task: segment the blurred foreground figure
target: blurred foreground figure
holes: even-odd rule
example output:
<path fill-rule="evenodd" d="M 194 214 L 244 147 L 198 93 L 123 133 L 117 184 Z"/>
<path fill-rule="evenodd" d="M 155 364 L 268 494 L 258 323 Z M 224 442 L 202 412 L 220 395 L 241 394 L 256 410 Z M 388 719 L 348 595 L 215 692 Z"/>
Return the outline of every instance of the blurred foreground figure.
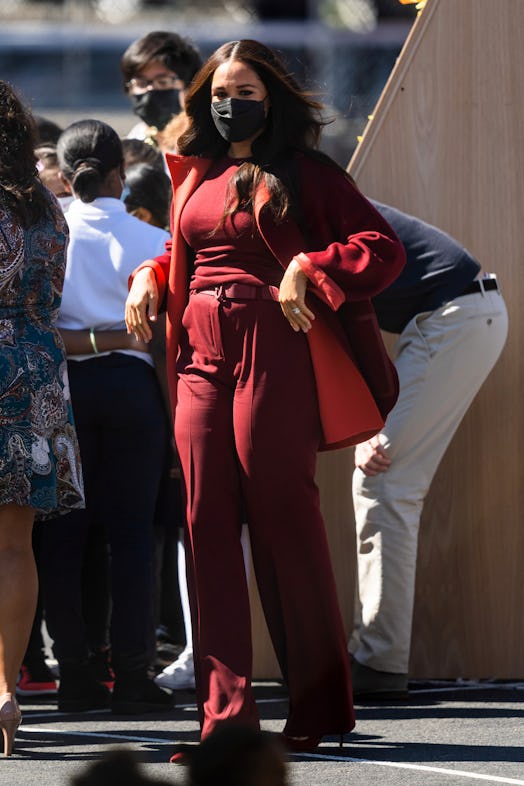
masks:
<path fill-rule="evenodd" d="M 246 726 L 226 723 L 215 731 L 188 754 L 188 786 L 255 786 L 288 786 L 287 765 L 284 748 L 276 735 Z"/>
<path fill-rule="evenodd" d="M 89 765 L 82 774 L 75 776 L 71 779 L 71 786 L 165 786 L 166 782 L 147 777 L 132 753 L 126 750 L 113 750 L 105 754 L 102 759 Z"/>

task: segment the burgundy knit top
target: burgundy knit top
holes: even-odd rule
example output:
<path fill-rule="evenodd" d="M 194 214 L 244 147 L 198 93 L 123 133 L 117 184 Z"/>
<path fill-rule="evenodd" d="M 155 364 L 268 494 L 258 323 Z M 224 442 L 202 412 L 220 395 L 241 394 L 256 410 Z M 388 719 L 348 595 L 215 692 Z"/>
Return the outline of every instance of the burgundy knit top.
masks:
<path fill-rule="evenodd" d="M 233 282 L 258 285 L 267 284 L 279 286 L 284 270 L 268 249 L 259 233 L 252 215 L 244 211 L 240 211 L 227 218 L 223 225 L 221 219 L 223 214 L 228 182 L 235 171 L 245 159 L 234 159 L 226 157 L 214 163 L 200 185 L 189 199 L 183 209 L 180 226 L 183 237 L 196 254 L 193 274 L 190 284 L 192 290 L 206 288 Z"/>

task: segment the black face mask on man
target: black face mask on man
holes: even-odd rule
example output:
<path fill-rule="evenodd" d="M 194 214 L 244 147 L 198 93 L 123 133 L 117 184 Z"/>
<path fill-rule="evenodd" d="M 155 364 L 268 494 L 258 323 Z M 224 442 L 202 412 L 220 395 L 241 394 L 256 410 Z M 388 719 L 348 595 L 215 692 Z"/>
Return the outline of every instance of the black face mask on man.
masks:
<path fill-rule="evenodd" d="M 263 127 L 266 121 L 264 102 L 244 99 L 228 98 L 211 103 L 211 112 L 214 123 L 220 135 L 228 142 L 239 142 L 250 138 Z"/>
<path fill-rule="evenodd" d="M 181 108 L 179 97 L 179 91 L 175 89 L 161 90 L 157 90 L 153 89 L 141 94 L 132 94 L 131 98 L 133 106 L 133 112 L 149 126 L 154 126 L 161 131 L 164 128 L 174 115 L 180 114 Z"/>

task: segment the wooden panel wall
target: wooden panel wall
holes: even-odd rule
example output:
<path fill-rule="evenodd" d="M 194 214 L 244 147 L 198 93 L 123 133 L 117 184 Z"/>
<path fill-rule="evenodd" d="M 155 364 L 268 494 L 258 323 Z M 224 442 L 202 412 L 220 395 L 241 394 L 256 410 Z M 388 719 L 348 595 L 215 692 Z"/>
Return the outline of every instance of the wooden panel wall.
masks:
<path fill-rule="evenodd" d="M 519 406 L 524 368 L 524 274 L 524 0 L 429 0 L 411 32 L 349 167 L 364 192 L 438 225 L 462 241 L 480 260 L 485 270 L 498 273 L 510 314 L 510 335 L 503 355 L 467 414 L 439 468 L 426 503 L 421 530 L 411 667 L 413 678 L 524 678 L 524 477 L 520 449 L 524 441 L 524 410 Z M 318 476 L 343 611 L 348 630 L 351 624 L 354 571 L 353 522 L 350 495 L 352 451 L 320 456 Z M 255 597 L 254 604 L 255 674 L 275 677 L 276 668 Z"/>
<path fill-rule="evenodd" d="M 411 670 L 414 677 L 524 677 L 523 574 L 524 570 L 523 465 L 519 455 L 524 429 L 524 417 L 519 404 L 524 364 L 522 349 L 524 280 L 522 273 L 524 231 L 524 4 L 519 0 L 430 0 L 417 21 L 378 104 L 372 120 L 349 166 L 364 191 L 444 228 L 464 243 L 480 260 L 484 269 L 498 273 L 510 315 L 510 334 L 504 353 L 464 420 L 439 468 L 425 507 L 421 532 Z"/>

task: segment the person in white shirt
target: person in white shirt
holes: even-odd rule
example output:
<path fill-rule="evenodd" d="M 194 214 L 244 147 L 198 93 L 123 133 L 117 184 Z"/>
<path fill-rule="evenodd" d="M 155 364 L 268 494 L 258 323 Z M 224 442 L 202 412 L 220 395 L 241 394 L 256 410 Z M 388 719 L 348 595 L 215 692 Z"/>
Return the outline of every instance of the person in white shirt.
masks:
<path fill-rule="evenodd" d="M 115 714 L 135 714 L 172 708 L 172 696 L 155 685 L 147 672 L 154 652 L 153 597 L 153 517 L 169 439 L 161 393 L 148 349 L 125 332 L 124 311 L 129 273 L 145 258 L 160 253 L 169 234 L 130 215 L 121 199 L 124 177 L 122 144 L 114 129 L 98 120 L 83 120 L 68 127 L 61 136 L 57 150 L 62 175 L 69 183 L 75 198 L 66 215 L 70 234 L 63 299 L 58 324 L 66 345 L 72 401 L 86 480 L 86 510 L 50 523 L 43 536 L 43 581 L 48 625 L 60 670 L 58 709 L 80 712 L 110 705 Z M 106 532 L 110 550 L 112 602 L 111 629 L 112 663 L 115 674 L 113 696 L 91 671 L 86 626 L 82 605 L 82 567 L 90 528 L 103 526 Z M 147 462 L 143 461 L 144 450 L 149 454 Z"/>

